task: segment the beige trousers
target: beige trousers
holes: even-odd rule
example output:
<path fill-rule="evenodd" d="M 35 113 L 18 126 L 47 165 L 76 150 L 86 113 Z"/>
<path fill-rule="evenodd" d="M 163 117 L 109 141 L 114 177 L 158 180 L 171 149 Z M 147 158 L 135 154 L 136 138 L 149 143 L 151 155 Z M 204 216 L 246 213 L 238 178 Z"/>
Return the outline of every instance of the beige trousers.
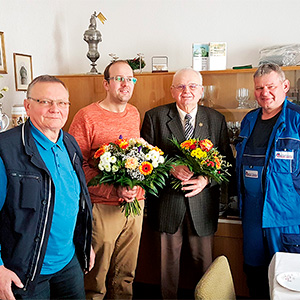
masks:
<path fill-rule="evenodd" d="M 85 276 L 85 287 L 87 299 L 119 299 L 132 299 L 132 284 L 134 279 L 139 247 L 143 219 L 143 215 L 126 218 L 119 207 L 101 204 L 93 204 L 93 239 L 92 243 L 96 255 L 94 268 Z M 143 211 L 144 205 L 144 201 L 139 201 L 140 205 Z"/>

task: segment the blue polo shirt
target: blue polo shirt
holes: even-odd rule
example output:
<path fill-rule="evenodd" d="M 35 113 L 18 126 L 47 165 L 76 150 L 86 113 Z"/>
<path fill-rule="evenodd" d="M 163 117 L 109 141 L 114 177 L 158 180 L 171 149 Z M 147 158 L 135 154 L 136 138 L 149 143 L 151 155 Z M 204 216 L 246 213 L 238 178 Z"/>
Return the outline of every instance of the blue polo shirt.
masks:
<path fill-rule="evenodd" d="M 52 274 L 58 272 L 68 264 L 74 255 L 75 251 L 75 247 L 73 241 L 73 236 L 79 207 L 80 189 L 80 184 L 75 171 L 72 165 L 66 148 L 63 142 L 63 133 L 61 129 L 58 141 L 53 143 L 31 123 L 31 131 L 36 143 L 37 148 L 51 175 L 52 181 L 55 187 L 55 198 L 53 218 L 46 252 L 41 272 L 41 274 Z M 4 165 L 0 157 L 0 210 L 5 202 L 7 179 Z M 0 264 L 3 263 L 0 257 Z"/>

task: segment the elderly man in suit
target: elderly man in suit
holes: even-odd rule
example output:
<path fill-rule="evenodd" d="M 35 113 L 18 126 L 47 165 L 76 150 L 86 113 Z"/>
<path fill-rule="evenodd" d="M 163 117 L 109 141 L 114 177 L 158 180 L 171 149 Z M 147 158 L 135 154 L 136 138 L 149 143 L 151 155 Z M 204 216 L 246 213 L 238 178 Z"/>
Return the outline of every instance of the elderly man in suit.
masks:
<path fill-rule="evenodd" d="M 209 178 L 201 176 L 196 176 L 185 166 L 181 165 L 173 168 L 172 175 L 182 181 L 182 190 L 173 190 L 170 184 L 161 192 L 159 198 L 148 200 L 148 220 L 153 228 L 160 232 L 161 248 L 161 290 L 163 299 L 176 299 L 180 272 L 180 255 L 184 239 L 188 242 L 192 259 L 197 270 L 198 278 L 194 278 L 196 284 L 212 262 L 212 255 L 213 235 L 217 229 L 219 206 L 220 188 L 215 181 L 210 182 Z M 211 108 L 197 105 L 203 91 L 201 74 L 193 69 L 188 68 L 177 71 L 174 76 L 171 88 L 171 93 L 176 102 L 154 108 L 146 112 L 142 127 L 141 135 L 146 141 L 161 148 L 169 157 L 174 157 L 177 152 L 176 148 L 170 140 L 174 135 L 180 143 L 187 139 L 191 138 L 210 139 L 214 145 L 227 160 L 233 164 L 233 157 L 229 142 L 226 123 L 224 116 Z"/>

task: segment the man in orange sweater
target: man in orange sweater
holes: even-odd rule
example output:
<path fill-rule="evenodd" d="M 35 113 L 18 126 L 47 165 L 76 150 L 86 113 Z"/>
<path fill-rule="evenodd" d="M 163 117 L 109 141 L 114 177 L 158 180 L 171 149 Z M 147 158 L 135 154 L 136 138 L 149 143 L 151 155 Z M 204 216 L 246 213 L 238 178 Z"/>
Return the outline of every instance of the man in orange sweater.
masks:
<path fill-rule="evenodd" d="M 132 189 L 121 187 L 116 188 L 112 185 L 104 184 L 88 188 L 93 204 L 93 247 L 96 254 L 95 266 L 85 278 L 85 286 L 87 299 L 101 299 L 105 297 L 109 299 L 132 299 L 132 285 L 135 273 L 142 225 L 143 215 L 126 218 L 119 207 L 120 201 L 132 202 L 136 196 L 142 209 L 144 205 L 144 190 L 136 186 Z M 84 158 L 83 167 L 87 182 L 98 174 L 93 157 L 95 152 L 102 144 L 113 142 L 118 139 L 121 134 L 126 139 L 140 137 L 140 116 L 138 110 L 128 102 L 131 98 L 136 80 L 133 76 L 133 71 L 126 61 L 116 61 L 109 64 L 105 69 L 103 85 L 107 93 L 105 100 L 94 103 L 78 111 L 74 118 L 69 131 L 76 139 L 81 149 Z"/>

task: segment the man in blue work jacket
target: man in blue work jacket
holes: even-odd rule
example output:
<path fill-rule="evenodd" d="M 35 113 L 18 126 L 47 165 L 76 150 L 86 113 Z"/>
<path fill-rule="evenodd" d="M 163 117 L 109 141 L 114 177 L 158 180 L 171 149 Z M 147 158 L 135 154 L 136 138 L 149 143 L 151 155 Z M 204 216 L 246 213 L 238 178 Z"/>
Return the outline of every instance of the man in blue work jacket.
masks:
<path fill-rule="evenodd" d="M 237 154 L 236 161 L 240 206 L 243 228 L 244 266 L 251 298 L 268 298 L 268 279 L 267 275 L 268 265 L 273 254 L 278 251 L 295 252 L 300 252 L 300 232 L 299 228 L 300 220 L 300 150 L 300 107 L 288 101 L 286 95 L 289 89 L 290 85 L 279 65 L 269 63 L 259 66 L 254 75 L 255 97 L 261 107 L 248 113 L 242 122 L 240 135 L 236 146 Z"/>
<path fill-rule="evenodd" d="M 80 149 L 74 138 L 61 130 L 69 114 L 69 94 L 63 82 L 53 76 L 43 75 L 33 80 L 28 87 L 27 94 L 24 104 L 29 119 L 24 124 L 0 134 L 0 299 L 85 299 L 83 272 L 91 269 L 94 262 L 94 256 L 91 247 L 92 214 L 91 204 L 82 167 L 82 157 Z"/>

